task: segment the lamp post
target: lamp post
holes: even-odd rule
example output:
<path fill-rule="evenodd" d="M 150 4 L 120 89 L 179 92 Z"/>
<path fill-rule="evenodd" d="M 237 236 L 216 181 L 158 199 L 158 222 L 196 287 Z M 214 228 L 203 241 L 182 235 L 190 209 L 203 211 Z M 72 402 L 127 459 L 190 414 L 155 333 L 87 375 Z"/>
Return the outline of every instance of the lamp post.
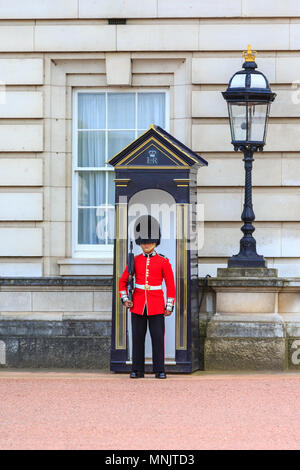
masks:
<path fill-rule="evenodd" d="M 257 254 L 256 249 L 256 241 L 252 235 L 255 229 L 252 223 L 255 219 L 252 202 L 252 162 L 254 161 L 253 154 L 256 151 L 262 151 L 265 143 L 267 125 L 270 107 L 271 102 L 275 99 L 276 94 L 271 91 L 268 81 L 264 74 L 256 70 L 257 66 L 255 62 L 256 52 L 251 50 L 249 45 L 248 50 L 242 53 L 245 59 L 242 70 L 235 73 L 229 82 L 227 90 L 221 93 L 227 102 L 233 147 L 235 151 L 241 150 L 244 154 L 245 180 L 245 195 L 243 211 L 241 217 L 244 223 L 241 229 L 243 233 L 243 237 L 240 241 L 240 251 L 237 255 L 233 255 L 228 261 L 228 267 L 267 267 L 263 256 Z"/>

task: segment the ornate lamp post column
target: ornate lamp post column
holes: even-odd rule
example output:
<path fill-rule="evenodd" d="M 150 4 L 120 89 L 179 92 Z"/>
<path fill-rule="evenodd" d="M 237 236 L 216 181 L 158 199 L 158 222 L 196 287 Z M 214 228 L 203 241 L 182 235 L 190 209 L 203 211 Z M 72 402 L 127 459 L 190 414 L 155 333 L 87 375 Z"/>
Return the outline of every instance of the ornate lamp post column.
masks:
<path fill-rule="evenodd" d="M 232 141 L 235 151 L 241 150 L 244 154 L 245 180 L 245 193 L 244 206 L 241 218 L 244 223 L 241 229 L 244 235 L 240 241 L 240 252 L 236 255 L 232 256 L 228 261 L 228 267 L 265 267 L 266 265 L 264 257 L 256 253 L 256 241 L 252 235 L 255 229 L 253 225 L 255 218 L 252 202 L 252 162 L 254 161 L 253 154 L 256 151 L 262 151 L 265 144 L 266 133 L 270 107 L 271 102 L 275 99 L 276 94 L 271 91 L 268 81 L 264 74 L 256 70 L 257 66 L 255 62 L 256 52 L 252 51 L 249 45 L 247 52 L 242 53 L 245 59 L 242 70 L 235 73 L 229 82 L 227 90 L 221 93 L 227 102 L 230 122 Z"/>

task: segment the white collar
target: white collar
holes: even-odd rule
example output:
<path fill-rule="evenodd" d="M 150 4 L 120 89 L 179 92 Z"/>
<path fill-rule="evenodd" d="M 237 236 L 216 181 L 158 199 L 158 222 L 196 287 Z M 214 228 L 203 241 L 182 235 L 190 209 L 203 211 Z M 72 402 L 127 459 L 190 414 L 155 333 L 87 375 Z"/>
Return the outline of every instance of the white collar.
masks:
<path fill-rule="evenodd" d="M 156 255 L 156 251 L 155 250 L 149 254 L 142 252 L 142 253 L 145 257 L 149 257 L 148 258 Z"/>

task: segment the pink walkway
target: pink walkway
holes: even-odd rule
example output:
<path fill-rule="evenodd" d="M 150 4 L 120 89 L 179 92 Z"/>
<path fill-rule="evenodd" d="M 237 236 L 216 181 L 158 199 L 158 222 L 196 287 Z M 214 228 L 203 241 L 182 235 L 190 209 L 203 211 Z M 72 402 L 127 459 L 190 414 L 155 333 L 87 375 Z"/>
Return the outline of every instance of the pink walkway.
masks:
<path fill-rule="evenodd" d="M 213 374 L 197 373 L 190 376 L 168 376 L 167 380 L 158 380 L 149 375 L 144 379 L 132 380 L 126 375 L 116 375 L 108 373 L 82 372 L 23 372 L 1 370 L 0 375 L 0 449 L 169 449 L 173 450 L 188 449 L 300 449 L 300 374 Z"/>

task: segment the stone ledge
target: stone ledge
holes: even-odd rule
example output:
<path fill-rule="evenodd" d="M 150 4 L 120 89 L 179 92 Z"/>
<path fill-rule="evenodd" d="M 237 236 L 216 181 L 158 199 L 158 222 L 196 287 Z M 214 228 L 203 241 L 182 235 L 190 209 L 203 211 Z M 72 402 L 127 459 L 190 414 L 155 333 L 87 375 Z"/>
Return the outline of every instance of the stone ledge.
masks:
<path fill-rule="evenodd" d="M 99 276 L 104 277 L 113 275 L 113 258 L 109 257 L 99 257 L 97 258 L 68 258 L 58 259 L 57 263 L 59 267 L 59 274 L 64 277 L 69 276 L 88 276 L 92 277 Z"/>
<path fill-rule="evenodd" d="M 250 277 L 233 277 L 229 278 L 215 277 L 211 277 L 208 281 L 208 286 L 212 288 L 225 287 L 225 288 L 236 287 L 247 288 L 251 287 L 262 288 L 266 287 L 275 288 L 282 288 L 288 285 L 289 283 L 288 279 L 273 277 L 275 278 L 267 277 L 256 278 Z"/>
<path fill-rule="evenodd" d="M 64 320 L 58 321 L 24 320 L 9 320 L 9 321 L 0 319 L 0 339 L 4 339 L 8 336 L 27 337 L 34 337 L 38 338 L 43 337 L 80 337 L 110 337 L 111 331 L 111 321 L 91 320 Z"/>
<path fill-rule="evenodd" d="M 60 277 L 0 277 L 0 287 L 3 286 L 45 286 L 113 286 L 113 280 L 112 276 L 103 276 L 99 277 L 85 276 L 70 277 L 62 276 Z"/>
<path fill-rule="evenodd" d="M 240 338 L 244 339 L 251 338 L 257 338 L 261 339 L 268 338 L 285 338 L 285 332 L 284 323 L 281 321 L 276 322 L 268 321 L 262 322 L 252 321 L 242 321 L 238 318 L 236 321 L 217 321 L 211 320 L 207 327 L 207 338 Z"/>
<path fill-rule="evenodd" d="M 267 278 L 271 277 L 276 279 L 278 275 L 278 269 L 272 268 L 266 268 L 244 267 L 239 268 L 237 267 L 229 267 L 225 268 L 217 268 L 217 278 L 239 278 L 243 277 L 262 278 Z"/>

